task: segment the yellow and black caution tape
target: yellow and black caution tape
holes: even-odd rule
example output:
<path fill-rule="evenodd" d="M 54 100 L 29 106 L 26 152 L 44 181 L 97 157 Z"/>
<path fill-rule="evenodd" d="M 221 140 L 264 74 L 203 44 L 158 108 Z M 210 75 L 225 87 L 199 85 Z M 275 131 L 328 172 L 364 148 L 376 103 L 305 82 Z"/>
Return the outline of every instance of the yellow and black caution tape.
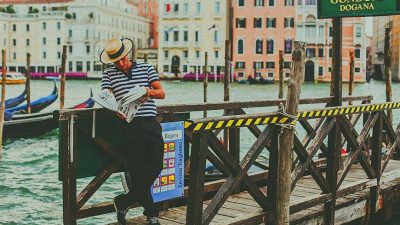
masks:
<path fill-rule="evenodd" d="M 186 129 L 194 131 L 207 130 L 211 130 L 227 128 L 240 127 L 245 127 L 253 125 L 277 124 L 289 124 L 295 121 L 295 119 L 282 113 L 279 113 L 275 115 L 255 117 L 253 118 L 246 118 L 230 119 L 213 121 L 205 122 L 201 122 L 185 121 L 184 125 Z"/>
<path fill-rule="evenodd" d="M 400 108 L 400 102 L 394 102 L 390 103 L 374 104 L 370 105 L 352 106 L 346 107 L 330 108 L 317 110 L 313 110 L 300 112 L 297 115 L 298 120 L 306 119 L 319 118 L 328 117 L 332 117 L 340 115 L 352 114 L 357 113 L 364 113 L 384 110 L 387 109 L 393 109 Z"/>
<path fill-rule="evenodd" d="M 226 119 L 218 119 L 218 120 L 202 122 L 198 121 L 191 121 L 189 120 L 184 122 L 185 129 L 190 130 L 195 132 L 203 130 L 211 130 L 228 128 L 239 127 L 245 127 L 253 125 L 280 124 L 289 124 L 294 125 L 297 120 L 311 119 L 315 118 L 334 117 L 340 115 L 352 114 L 357 113 L 364 113 L 384 110 L 387 109 L 393 109 L 400 108 L 400 102 L 393 102 L 391 103 L 373 104 L 357 106 L 341 107 L 330 108 L 315 110 L 303 111 L 298 113 L 296 118 L 295 117 L 279 112 L 275 114 L 266 116 L 256 116 L 249 118 L 239 118 L 229 119 L 229 117 Z"/>

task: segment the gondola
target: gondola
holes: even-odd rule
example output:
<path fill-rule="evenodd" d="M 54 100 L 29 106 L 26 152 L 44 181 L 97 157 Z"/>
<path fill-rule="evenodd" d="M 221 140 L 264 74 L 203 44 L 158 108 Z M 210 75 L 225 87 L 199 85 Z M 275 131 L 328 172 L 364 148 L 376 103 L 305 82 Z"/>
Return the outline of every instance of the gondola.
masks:
<path fill-rule="evenodd" d="M 53 112 L 46 112 L 44 113 L 23 114 L 17 115 L 13 115 L 12 120 L 4 122 L 3 133 L 3 138 L 12 138 L 27 137 L 31 137 L 43 134 L 57 128 L 58 126 L 58 120 L 53 119 Z M 71 109 L 92 108 L 95 102 L 90 98 L 85 101 L 71 108 Z"/>
<path fill-rule="evenodd" d="M 26 100 L 27 96 L 26 89 L 24 89 L 23 93 L 22 93 L 16 97 L 15 98 L 7 99 L 5 102 L 5 107 L 6 109 L 14 107 L 20 104 Z"/>
<path fill-rule="evenodd" d="M 56 85 L 54 82 L 54 88 L 51 94 L 45 97 L 43 97 L 31 102 L 31 113 L 36 113 L 40 111 L 50 105 L 55 101 L 57 100 L 58 96 L 58 90 Z M 23 104 L 25 105 L 21 105 L 6 109 L 6 113 L 11 114 L 26 114 L 27 112 L 27 104 Z"/>
<path fill-rule="evenodd" d="M 247 79 L 243 79 L 237 82 L 240 84 L 273 84 L 274 82 L 274 80 L 272 79 L 265 79 L 261 77 L 258 79 L 252 78 L 254 77 L 249 76 Z"/>

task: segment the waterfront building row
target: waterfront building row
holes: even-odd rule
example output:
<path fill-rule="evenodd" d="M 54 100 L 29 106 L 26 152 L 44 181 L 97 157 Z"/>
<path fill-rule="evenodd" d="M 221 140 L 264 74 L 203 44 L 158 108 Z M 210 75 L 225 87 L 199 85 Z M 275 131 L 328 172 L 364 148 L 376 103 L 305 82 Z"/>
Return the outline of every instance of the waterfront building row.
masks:
<path fill-rule="evenodd" d="M 67 57 L 66 72 L 81 72 L 98 75 L 103 70 L 98 57 L 106 41 L 111 38 L 124 37 L 131 38 L 138 48 L 148 48 L 151 42 L 150 33 L 150 19 L 138 15 L 138 1 L 102 0 L 54 1 L 37 0 L 27 4 L 19 0 L 0 2 L 0 7 L 6 8 L 12 5 L 12 9 L 16 13 L 0 13 L 0 48 L 7 50 L 7 64 L 10 71 L 23 71 L 26 64 L 26 53 L 31 53 L 31 71 L 36 72 L 53 72 L 58 71 L 61 62 L 62 46 L 67 44 Z"/>

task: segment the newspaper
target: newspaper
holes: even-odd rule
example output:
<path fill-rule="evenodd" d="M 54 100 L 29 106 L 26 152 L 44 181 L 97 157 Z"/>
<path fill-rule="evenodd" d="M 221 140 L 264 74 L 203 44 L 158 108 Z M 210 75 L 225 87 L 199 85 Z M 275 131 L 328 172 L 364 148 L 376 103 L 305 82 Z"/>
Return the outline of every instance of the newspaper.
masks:
<path fill-rule="evenodd" d="M 103 107 L 108 109 L 119 113 L 126 118 L 126 122 L 130 123 L 143 102 L 144 102 L 148 99 L 147 95 L 147 91 L 145 87 L 143 87 L 136 85 L 129 92 L 123 96 L 121 100 L 117 102 L 113 94 L 109 89 L 104 89 L 97 95 L 91 98 L 97 103 Z"/>

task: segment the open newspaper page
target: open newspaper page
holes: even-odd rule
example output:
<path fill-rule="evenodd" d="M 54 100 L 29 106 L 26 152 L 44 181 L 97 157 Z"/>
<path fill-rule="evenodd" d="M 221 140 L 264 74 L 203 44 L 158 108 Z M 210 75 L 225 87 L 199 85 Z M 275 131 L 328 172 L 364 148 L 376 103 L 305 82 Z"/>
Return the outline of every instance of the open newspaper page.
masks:
<path fill-rule="evenodd" d="M 126 94 L 123 97 L 118 103 L 110 90 L 106 89 L 99 94 L 93 97 L 94 101 L 95 101 L 103 107 L 108 109 L 114 111 L 118 112 L 125 117 L 127 122 L 131 122 L 142 103 L 148 99 L 146 95 L 147 91 L 145 87 L 135 86 Z"/>

